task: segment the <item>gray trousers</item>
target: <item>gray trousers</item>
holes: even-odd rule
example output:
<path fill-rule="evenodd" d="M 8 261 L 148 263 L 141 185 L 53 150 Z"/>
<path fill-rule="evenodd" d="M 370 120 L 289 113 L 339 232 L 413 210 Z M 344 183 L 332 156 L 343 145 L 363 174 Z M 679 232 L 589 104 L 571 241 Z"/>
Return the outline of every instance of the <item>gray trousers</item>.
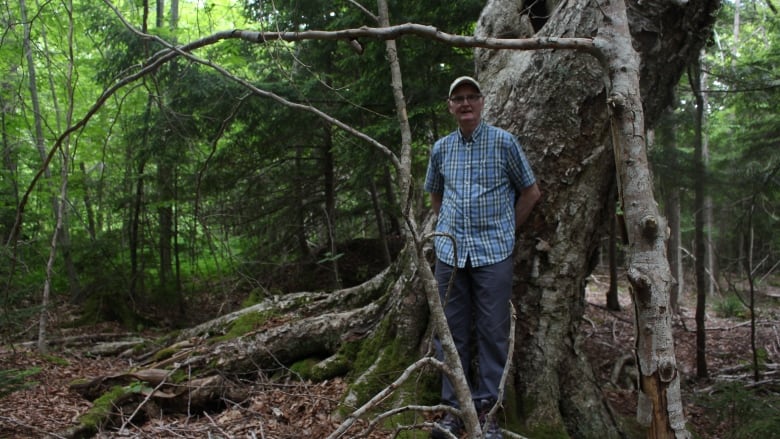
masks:
<path fill-rule="evenodd" d="M 465 268 L 457 269 L 450 289 L 450 281 L 454 267 L 442 262 L 437 259 L 435 273 L 449 328 L 451 332 L 467 377 L 471 379 L 472 347 L 472 340 L 475 344 L 478 367 L 474 379 L 469 381 L 474 401 L 489 399 L 496 402 L 500 381 L 508 354 L 508 334 L 511 314 L 509 304 L 512 294 L 513 259 L 509 257 L 503 261 L 492 265 L 480 267 L 472 267 L 468 259 Z M 442 402 L 455 407 L 459 406 L 450 380 L 443 374 L 442 381 Z M 439 360 L 444 358 L 438 338 L 435 343 Z"/>

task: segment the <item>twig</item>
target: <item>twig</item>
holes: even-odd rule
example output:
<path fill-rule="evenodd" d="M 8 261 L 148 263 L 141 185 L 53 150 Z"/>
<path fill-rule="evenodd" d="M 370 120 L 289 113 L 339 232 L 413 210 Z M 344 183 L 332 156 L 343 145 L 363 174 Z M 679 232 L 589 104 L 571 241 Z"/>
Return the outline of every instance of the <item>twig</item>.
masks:
<path fill-rule="evenodd" d="M 128 424 L 135 416 L 142 407 L 149 401 L 156 391 L 166 383 L 167 377 L 171 376 L 179 367 L 176 367 L 167 374 L 166 378 L 162 379 L 158 384 L 145 398 L 135 409 L 131 415 L 124 420 L 119 430 L 120 433 L 125 433 L 125 429 Z"/>
<path fill-rule="evenodd" d="M 220 432 L 226 437 L 230 437 L 231 435 L 224 431 L 214 420 L 208 413 L 209 412 L 204 411 L 203 413 L 205 417 L 207 417 L 212 425 Z"/>
<path fill-rule="evenodd" d="M 595 323 L 589 318 L 583 314 L 582 319 L 589 323 L 594 331 L 590 334 L 591 336 L 594 332 L 595 334 L 596 327 Z"/>
<path fill-rule="evenodd" d="M 612 323 L 612 338 L 613 342 L 617 342 L 617 336 L 616 332 L 617 330 L 617 326 L 616 324 L 617 320 L 613 320 Z"/>

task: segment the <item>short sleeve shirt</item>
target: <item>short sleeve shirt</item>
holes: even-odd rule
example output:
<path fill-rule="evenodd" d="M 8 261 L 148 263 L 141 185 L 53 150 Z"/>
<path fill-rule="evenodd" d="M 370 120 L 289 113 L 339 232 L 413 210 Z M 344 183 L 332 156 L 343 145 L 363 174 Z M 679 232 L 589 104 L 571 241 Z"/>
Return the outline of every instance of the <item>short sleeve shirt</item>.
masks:
<path fill-rule="evenodd" d="M 458 130 L 438 140 L 432 148 L 424 186 L 426 192 L 442 194 L 442 203 L 436 228 L 437 232 L 453 236 L 457 246 L 457 255 L 451 239 L 445 236 L 435 236 L 434 241 L 437 257 L 444 263 L 463 268 L 469 258 L 472 266 L 477 267 L 501 262 L 512 254 L 515 240 L 515 202 L 521 190 L 534 184 L 536 180 L 529 163 L 521 146 L 515 136 L 504 130 L 481 122 L 470 139 L 464 138 Z"/>

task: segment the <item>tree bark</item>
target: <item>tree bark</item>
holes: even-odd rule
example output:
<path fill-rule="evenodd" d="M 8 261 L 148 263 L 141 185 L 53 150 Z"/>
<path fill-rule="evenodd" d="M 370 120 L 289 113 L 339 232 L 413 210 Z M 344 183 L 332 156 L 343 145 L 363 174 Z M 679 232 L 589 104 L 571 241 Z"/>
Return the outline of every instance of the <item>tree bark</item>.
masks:
<path fill-rule="evenodd" d="M 653 200 L 644 147 L 644 127 L 651 126 L 668 103 L 679 74 L 704 43 L 716 2 L 690 2 L 685 5 L 651 3 L 631 3 L 628 11 L 638 55 L 635 65 L 641 82 L 624 87 L 611 77 L 612 94 L 608 95 L 600 64 L 591 57 L 567 51 L 539 51 L 532 53 L 480 50 L 477 54 L 477 70 L 486 98 L 485 118 L 519 135 L 541 181 L 544 198 L 521 236 L 515 274 L 524 281 L 515 292 L 519 317 L 515 384 L 526 424 L 532 429 L 536 424 L 558 425 L 574 437 L 615 437 L 618 433 L 589 366 L 581 359 L 577 323 L 582 315 L 584 279 L 589 273 L 591 255 L 600 236 L 598 226 L 603 223 L 610 183 L 616 161 L 621 168 L 621 197 L 629 235 L 629 278 L 633 289 L 639 330 L 650 327 L 659 332 L 638 339 L 642 402 L 653 401 L 649 417 L 644 417 L 657 437 L 673 434 L 685 435 L 668 310 L 668 265 L 665 259 L 663 222 Z M 555 10 L 536 37 L 593 35 L 618 21 L 615 11 L 586 2 L 575 2 Z M 502 0 L 494 0 L 487 5 L 479 22 L 476 36 L 487 36 L 485 31 L 509 28 L 501 23 L 518 21 L 507 13 Z M 611 160 L 610 112 L 630 123 L 616 128 L 620 156 Z M 631 53 L 614 53 L 607 58 L 620 61 L 612 75 L 633 64 Z M 701 34 L 667 30 L 690 28 L 685 23 L 704 30 Z M 523 408 L 522 401 L 534 401 Z M 672 52 L 673 57 L 658 55 Z"/>

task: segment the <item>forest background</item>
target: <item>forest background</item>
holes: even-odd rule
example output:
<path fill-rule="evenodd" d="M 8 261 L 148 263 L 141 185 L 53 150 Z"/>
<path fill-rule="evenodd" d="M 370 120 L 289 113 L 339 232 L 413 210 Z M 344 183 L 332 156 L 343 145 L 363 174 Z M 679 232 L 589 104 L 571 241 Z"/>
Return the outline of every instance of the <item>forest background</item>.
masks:
<path fill-rule="evenodd" d="M 335 3 L 326 11 L 319 2 L 200 2 L 180 0 L 154 12 L 135 2 L 21 2 L 5 5 L 0 53 L 3 75 L 0 95 L 3 159 L 0 181 L 0 235 L 3 239 L 1 332 L 4 346 L 34 340 L 41 351 L 48 348 L 48 319 L 66 309 L 76 327 L 114 320 L 127 330 L 185 328 L 266 297 L 301 290 L 331 290 L 359 284 L 389 264 L 398 251 L 401 222 L 391 167 L 384 156 L 310 110 L 316 108 L 390 146 L 400 138 L 384 49 L 365 44 L 361 54 L 338 42 L 244 44 L 230 40 L 204 48 L 205 65 L 177 59 L 102 101 L 101 96 L 163 47 L 132 32 L 120 18 L 169 42 L 191 42 L 225 29 L 301 30 L 358 28 L 365 23 L 364 13 L 351 2 Z M 678 281 L 672 301 L 683 300 L 697 289 L 690 279 L 707 277 L 705 298 L 733 314 L 757 315 L 749 293 L 777 288 L 779 163 L 777 101 L 778 17 L 772 2 L 724 3 L 709 45 L 678 86 L 674 105 L 656 127 L 648 145 L 658 196 L 672 227 L 670 265 Z M 473 51 L 417 39 L 405 39 L 399 48 L 413 141 L 412 200 L 422 222 L 427 211 L 421 185 L 431 143 L 454 127 L 444 105 L 444 91 L 453 77 L 474 71 Z M 454 34 L 472 35 L 483 2 L 408 2 L 391 13 L 395 21 L 426 23 Z M 704 276 L 691 276 L 697 231 L 705 238 Z M 752 354 L 766 366 L 777 353 L 759 346 Z M 1 375 L 13 383 L 28 370 Z M 604 254 L 608 253 L 610 228 L 605 225 Z M 236 76 L 264 92 L 249 90 Z"/>

